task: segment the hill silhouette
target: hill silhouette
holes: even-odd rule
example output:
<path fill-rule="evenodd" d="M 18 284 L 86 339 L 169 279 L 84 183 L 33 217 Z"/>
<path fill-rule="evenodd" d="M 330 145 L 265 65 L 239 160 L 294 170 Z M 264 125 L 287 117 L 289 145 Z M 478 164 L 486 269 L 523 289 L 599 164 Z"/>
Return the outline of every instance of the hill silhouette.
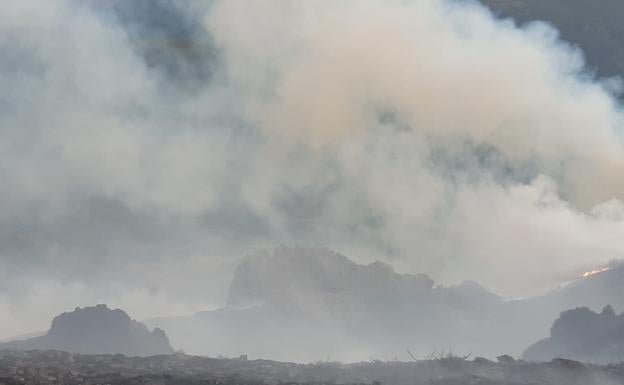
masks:
<path fill-rule="evenodd" d="M 452 287 L 435 286 L 434 281 L 426 275 L 399 274 L 390 265 L 380 262 L 364 265 L 358 264 L 326 248 L 281 247 L 271 252 L 260 252 L 247 257 L 241 262 L 232 279 L 226 306 L 218 310 L 200 312 L 195 315 L 147 320 L 148 324 L 163 328 L 177 345 L 189 353 L 198 354 L 235 356 L 246 354 L 256 357 L 300 361 L 311 361 L 329 356 L 341 360 L 368 359 L 372 356 L 404 354 L 408 348 L 418 354 L 430 354 L 434 347 L 449 347 L 468 352 L 480 341 L 472 340 L 470 331 L 481 323 L 482 313 L 497 307 L 503 300 L 474 282 Z"/>
<path fill-rule="evenodd" d="M 130 318 L 122 309 L 110 309 L 105 305 L 101 304 L 93 307 L 77 308 L 73 311 L 64 313 L 55 317 L 48 332 L 42 336 L 0 344 L 0 348 L 5 348 L 25 350 L 59 350 L 84 354 L 122 354 L 130 356 L 145 356 L 174 353 L 166 334 L 160 329 L 149 330 L 145 325 Z"/>
<path fill-rule="evenodd" d="M 610 303 L 618 310 L 624 307 L 623 286 L 624 264 L 613 264 L 609 270 L 586 278 L 582 277 L 542 296 L 520 300 L 505 300 L 474 281 L 448 287 L 437 285 L 429 276 L 396 273 L 390 265 L 380 262 L 362 265 L 326 248 L 281 247 L 271 252 L 259 252 L 244 258 L 234 274 L 225 306 L 216 310 L 204 311 L 192 315 L 148 320 L 147 324 L 164 329 L 175 344 L 189 353 L 196 354 L 236 356 L 246 354 L 257 357 L 298 361 L 311 361 L 330 357 L 340 360 L 359 360 L 374 357 L 405 357 L 407 349 L 423 357 L 436 350 L 450 349 L 459 354 L 474 353 L 494 357 L 503 354 L 521 355 L 530 343 L 547 337 L 552 323 L 562 311 L 581 306 L 600 308 Z"/>
<path fill-rule="evenodd" d="M 562 313 L 559 319 L 555 321 L 551 329 L 550 337 L 531 345 L 524 354 L 525 360 L 548 361 L 557 358 L 564 358 L 599 363 L 606 363 L 621 362 L 624 358 L 624 314 L 617 315 L 611 306 L 606 306 L 601 313 L 597 313 L 586 307 L 577 308 Z"/>

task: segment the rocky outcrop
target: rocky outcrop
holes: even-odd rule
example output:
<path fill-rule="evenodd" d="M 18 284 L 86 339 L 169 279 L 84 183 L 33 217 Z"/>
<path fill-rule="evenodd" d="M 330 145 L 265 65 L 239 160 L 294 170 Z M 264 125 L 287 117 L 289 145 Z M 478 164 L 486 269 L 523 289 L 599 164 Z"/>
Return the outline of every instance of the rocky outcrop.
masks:
<path fill-rule="evenodd" d="M 504 300 L 474 281 L 448 287 L 437 285 L 426 275 L 396 273 L 387 263 L 359 264 L 338 253 L 319 247 L 281 247 L 273 251 L 256 253 L 243 259 L 233 277 L 226 307 L 187 316 L 164 318 L 146 321 L 149 325 L 163 328 L 175 344 L 191 354 L 238 356 L 247 352 L 250 356 L 299 361 L 312 361 L 329 357 L 345 360 L 365 360 L 371 357 L 404 357 L 408 348 L 417 355 L 425 356 L 438 349 L 452 349 L 459 354 L 472 352 L 492 357 L 505 353 L 520 356 L 529 344 L 547 336 L 553 321 L 564 310 L 583 306 L 598 309 L 610 303 L 618 310 L 624 308 L 624 264 L 613 263 L 600 273 L 577 279 L 557 289 L 538 297 L 518 300 Z M 274 344 L 273 341 L 287 341 L 283 344 Z"/>
<path fill-rule="evenodd" d="M 601 313 L 597 313 L 586 307 L 578 308 L 563 312 L 560 317 L 553 325 L 551 329 L 550 337 L 540 341 L 529 347 L 524 354 L 525 360 L 548 361 L 555 358 L 562 358 L 601 363 L 620 362 L 624 359 L 624 314 L 617 315 L 611 306 L 606 306 Z"/>
<path fill-rule="evenodd" d="M 326 248 L 280 247 L 272 253 L 263 252 L 252 255 L 243 260 L 236 271 L 231 284 L 228 299 L 228 306 L 245 306 L 269 303 L 288 303 L 310 311 L 320 307 L 326 307 L 340 298 L 354 300 L 365 297 L 376 296 L 391 296 L 432 290 L 434 281 L 424 274 L 419 275 L 397 274 L 390 265 L 380 262 L 364 265 L 358 264 L 341 255 Z"/>
<path fill-rule="evenodd" d="M 234 274 L 226 306 L 218 310 L 202 312 L 191 316 L 149 320 L 148 324 L 163 328 L 177 345 L 189 353 L 198 354 L 236 356 L 246 353 L 250 356 L 299 361 L 311 361 L 328 357 L 345 360 L 364 360 L 373 357 L 404 354 L 408 348 L 417 354 L 429 354 L 438 346 L 451 346 L 460 351 L 470 352 L 484 343 L 471 331 L 481 324 L 482 313 L 499 304 L 502 300 L 474 282 L 450 288 L 435 286 L 433 280 L 425 275 L 399 274 L 387 263 L 358 264 L 326 248 L 281 247 L 273 251 L 257 253 L 244 259 Z"/>
<path fill-rule="evenodd" d="M 28 350 L 60 350 L 70 352 L 86 354 L 122 354 L 130 356 L 146 356 L 162 354 L 171 354 L 173 350 L 166 335 L 162 330 L 157 328 L 151 331 L 143 324 L 132 319 L 121 309 L 110 309 L 105 305 L 98 305 L 93 307 L 77 308 L 71 312 L 64 313 L 55 317 L 49 330 L 45 335 L 24 340 L 7 343 L 0 347 L 13 349 Z"/>

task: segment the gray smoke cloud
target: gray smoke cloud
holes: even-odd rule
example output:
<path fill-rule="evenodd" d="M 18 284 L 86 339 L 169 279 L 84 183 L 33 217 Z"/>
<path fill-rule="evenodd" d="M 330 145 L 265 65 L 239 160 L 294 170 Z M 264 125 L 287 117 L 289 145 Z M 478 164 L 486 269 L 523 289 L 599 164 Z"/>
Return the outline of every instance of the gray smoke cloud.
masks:
<path fill-rule="evenodd" d="M 46 327 L 53 313 L 101 301 L 124 308 L 136 318 L 189 312 L 222 304 L 237 259 L 255 250 L 281 244 L 324 244 L 358 261 L 386 260 L 403 272 L 426 272 L 443 284 L 473 279 L 506 296 L 530 296 L 624 253 L 624 183 L 619 177 L 624 167 L 621 107 L 613 94 L 615 80 L 598 80 L 585 71 L 582 53 L 559 39 L 556 31 L 539 22 L 520 29 L 509 20 L 497 20 L 475 3 L 437 0 L 405 1 L 287 1 L 269 0 L 96 2 L 13 0 L 3 3 L 0 15 L 0 241 L 0 312 L 0 338 Z"/>

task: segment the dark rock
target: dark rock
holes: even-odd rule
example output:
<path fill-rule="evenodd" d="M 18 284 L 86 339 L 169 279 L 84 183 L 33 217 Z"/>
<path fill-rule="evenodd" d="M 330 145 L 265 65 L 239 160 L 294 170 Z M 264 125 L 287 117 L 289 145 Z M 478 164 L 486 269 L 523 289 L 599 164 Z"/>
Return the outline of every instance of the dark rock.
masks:
<path fill-rule="evenodd" d="M 226 307 L 189 316 L 147 321 L 150 325 L 162 327 L 176 344 L 190 353 L 215 356 L 219 354 L 236 357 L 244 353 L 276 359 L 300 361 L 315 361 L 329 356 L 341 360 L 363 360 L 375 356 L 396 356 L 398 347 L 418 347 L 414 354 L 423 357 L 439 346 L 453 346 L 459 353 L 466 353 L 483 346 L 483 339 L 473 334 L 484 313 L 503 300 L 474 282 L 452 287 L 434 286 L 433 280 L 426 275 L 401 274 L 385 263 L 358 264 L 341 255 L 326 248 L 282 247 L 272 252 L 261 252 L 247 257 L 240 264 L 233 277 Z M 288 341 L 288 344 L 273 344 L 266 341 Z M 474 339 L 465 343 L 466 337 Z"/>
<path fill-rule="evenodd" d="M 532 345 L 525 351 L 524 356 L 527 360 L 546 361 L 557 358 L 603 363 L 620 362 L 624 356 L 624 314 L 617 316 L 611 306 L 606 306 L 601 313 L 597 313 L 585 307 L 578 308 L 563 312 L 553 325 L 551 329 L 551 336 Z"/>
<path fill-rule="evenodd" d="M 64 313 L 54 318 L 50 329 L 45 335 L 25 340 L 11 342 L 4 345 L 5 348 L 30 350 L 31 349 L 48 349 L 87 354 L 114 354 L 119 353 L 131 356 L 144 356 L 174 353 L 166 335 L 163 330 L 157 328 L 151 331 L 143 324 L 131 319 L 123 310 L 117 309 L 113 310 L 102 304 L 93 307 L 77 308 L 73 312 Z"/>
<path fill-rule="evenodd" d="M 515 363 L 515 359 L 511 356 L 509 355 L 502 355 L 497 357 L 497 361 L 502 364 L 510 364 Z"/>
<path fill-rule="evenodd" d="M 495 364 L 494 362 L 490 360 L 483 357 L 477 357 L 475 358 L 474 358 L 473 362 L 478 365 L 486 366 Z"/>

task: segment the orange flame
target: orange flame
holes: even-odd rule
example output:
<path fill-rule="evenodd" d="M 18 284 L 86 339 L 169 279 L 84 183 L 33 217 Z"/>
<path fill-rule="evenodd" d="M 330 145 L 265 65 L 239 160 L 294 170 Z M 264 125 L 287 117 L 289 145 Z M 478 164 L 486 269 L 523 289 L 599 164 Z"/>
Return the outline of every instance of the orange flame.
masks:
<path fill-rule="evenodd" d="M 583 279 L 584 278 L 587 278 L 598 274 L 603 273 L 610 270 L 610 268 L 608 267 L 603 267 L 605 268 L 601 268 L 586 272 L 582 274 Z"/>

